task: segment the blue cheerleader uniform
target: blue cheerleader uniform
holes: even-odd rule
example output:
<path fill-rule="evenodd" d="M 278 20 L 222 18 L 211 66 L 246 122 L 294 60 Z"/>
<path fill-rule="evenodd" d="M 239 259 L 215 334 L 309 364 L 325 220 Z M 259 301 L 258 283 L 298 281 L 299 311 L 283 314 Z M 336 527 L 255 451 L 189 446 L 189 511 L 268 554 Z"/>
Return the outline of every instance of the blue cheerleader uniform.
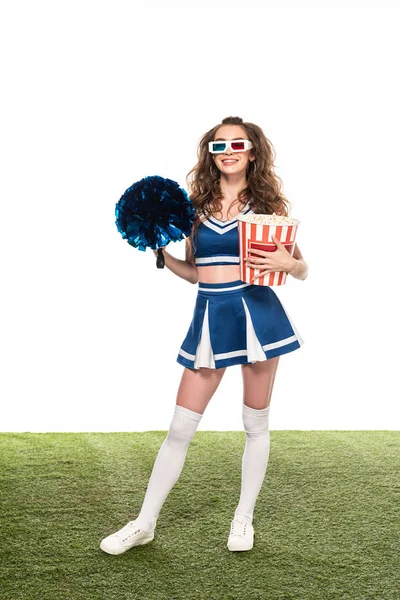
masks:
<path fill-rule="evenodd" d="M 203 367 L 218 369 L 232 365 L 252 363 L 269 359 L 298 349 L 304 342 L 302 338 L 276 294 L 271 287 L 249 284 L 239 279 L 226 283 L 198 283 L 198 291 L 192 321 L 178 354 L 177 363 L 194 370 Z M 198 240 L 194 245 L 195 266 L 239 264 L 239 246 L 237 216 L 229 221 L 221 221 L 212 216 L 201 222 L 197 230 Z M 253 213 L 248 202 L 241 213 L 245 214 Z"/>

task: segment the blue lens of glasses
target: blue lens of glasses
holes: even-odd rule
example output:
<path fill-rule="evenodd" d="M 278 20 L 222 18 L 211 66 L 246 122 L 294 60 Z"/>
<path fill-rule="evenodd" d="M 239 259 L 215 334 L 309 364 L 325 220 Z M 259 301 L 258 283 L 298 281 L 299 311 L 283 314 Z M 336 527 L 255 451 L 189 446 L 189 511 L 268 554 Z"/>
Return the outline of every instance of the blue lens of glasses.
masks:
<path fill-rule="evenodd" d="M 212 146 L 214 152 L 221 152 L 225 150 L 226 148 L 226 143 L 224 142 L 214 142 Z"/>

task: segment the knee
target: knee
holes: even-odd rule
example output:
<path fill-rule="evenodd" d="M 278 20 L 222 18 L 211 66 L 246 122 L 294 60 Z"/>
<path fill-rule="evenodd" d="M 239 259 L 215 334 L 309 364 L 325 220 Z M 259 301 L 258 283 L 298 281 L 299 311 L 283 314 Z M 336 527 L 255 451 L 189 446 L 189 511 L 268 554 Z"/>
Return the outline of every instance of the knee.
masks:
<path fill-rule="evenodd" d="M 195 434 L 199 423 L 202 417 L 202 414 L 192 411 L 181 406 L 176 405 L 175 407 L 174 414 L 169 427 L 167 438 L 170 442 L 178 443 L 184 445 L 188 445 Z"/>
<path fill-rule="evenodd" d="M 269 416 L 270 406 L 263 409 L 254 409 L 247 406 L 243 403 L 242 410 L 242 415 L 245 432 L 248 437 L 257 437 L 264 434 L 269 434 Z"/>

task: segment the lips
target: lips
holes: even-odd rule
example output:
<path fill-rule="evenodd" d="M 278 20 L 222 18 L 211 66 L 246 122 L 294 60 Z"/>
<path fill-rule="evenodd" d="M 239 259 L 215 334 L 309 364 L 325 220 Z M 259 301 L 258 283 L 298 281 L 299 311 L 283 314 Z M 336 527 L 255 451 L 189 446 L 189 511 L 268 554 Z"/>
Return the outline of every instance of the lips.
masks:
<path fill-rule="evenodd" d="M 235 162 L 237 162 L 237 159 L 226 159 L 222 161 L 225 165 L 226 162 L 229 162 L 233 164 Z"/>

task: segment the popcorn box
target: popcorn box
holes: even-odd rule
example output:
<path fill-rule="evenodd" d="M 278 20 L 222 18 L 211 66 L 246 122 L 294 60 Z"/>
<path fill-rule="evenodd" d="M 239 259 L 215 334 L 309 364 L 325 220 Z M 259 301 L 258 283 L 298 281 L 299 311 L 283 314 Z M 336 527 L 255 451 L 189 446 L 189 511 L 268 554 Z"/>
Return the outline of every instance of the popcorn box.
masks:
<path fill-rule="evenodd" d="M 273 215 L 255 214 L 239 215 L 238 220 L 239 244 L 240 268 L 240 279 L 245 282 L 257 285 L 269 286 L 282 285 L 286 284 L 287 273 L 283 271 L 268 273 L 260 277 L 253 282 L 251 279 L 261 271 L 247 266 L 244 259 L 248 257 L 252 248 L 272 252 L 276 251 L 276 247 L 272 239 L 272 235 L 276 236 L 291 254 L 293 255 L 297 230 L 300 221 L 284 216 L 279 216 L 273 213 Z"/>

